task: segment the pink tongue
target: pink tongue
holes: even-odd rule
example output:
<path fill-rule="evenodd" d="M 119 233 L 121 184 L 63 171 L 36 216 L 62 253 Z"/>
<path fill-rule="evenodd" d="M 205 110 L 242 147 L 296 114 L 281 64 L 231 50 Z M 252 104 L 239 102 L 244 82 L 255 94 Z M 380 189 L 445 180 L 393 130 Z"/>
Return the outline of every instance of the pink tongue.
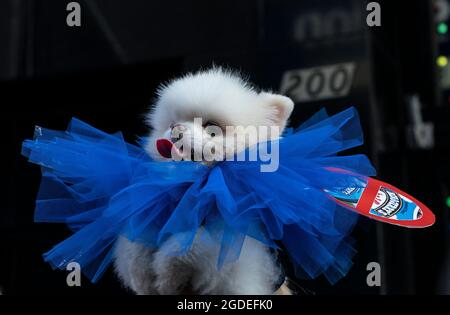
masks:
<path fill-rule="evenodd" d="M 158 139 L 156 142 L 156 146 L 158 151 L 160 155 L 166 158 L 171 158 L 172 156 L 171 152 L 173 145 L 173 144 L 170 140 L 163 138 L 162 139 Z"/>

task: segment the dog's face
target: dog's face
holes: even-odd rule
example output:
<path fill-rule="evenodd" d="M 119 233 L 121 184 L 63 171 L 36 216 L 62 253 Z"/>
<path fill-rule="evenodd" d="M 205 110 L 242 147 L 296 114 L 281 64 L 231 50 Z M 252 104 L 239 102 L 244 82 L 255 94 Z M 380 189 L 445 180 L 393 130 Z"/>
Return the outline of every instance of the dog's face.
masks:
<path fill-rule="evenodd" d="M 278 138 L 283 130 L 293 109 L 293 103 L 289 98 L 279 95 L 264 92 L 258 93 L 239 77 L 229 72 L 224 71 L 219 68 L 188 75 L 173 81 L 169 84 L 160 88 L 158 92 L 158 99 L 152 111 L 148 116 L 148 121 L 152 129 L 146 148 L 148 152 L 154 159 L 161 160 L 201 160 L 206 161 L 221 160 L 259 142 Z M 258 128 L 262 126 L 269 127 L 265 129 Z M 255 127 L 258 134 L 255 138 Z"/>

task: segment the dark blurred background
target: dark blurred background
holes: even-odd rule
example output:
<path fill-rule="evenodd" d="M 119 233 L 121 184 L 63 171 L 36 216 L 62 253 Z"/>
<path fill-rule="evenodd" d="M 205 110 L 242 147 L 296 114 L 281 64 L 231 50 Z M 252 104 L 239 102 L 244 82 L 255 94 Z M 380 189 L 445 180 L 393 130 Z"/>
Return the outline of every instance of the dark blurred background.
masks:
<path fill-rule="evenodd" d="M 376 1 L 381 6 L 381 26 L 369 27 L 366 22 L 368 0 L 304 0 L 286 1 L 278 0 L 216 1 L 80 0 L 81 27 L 69 27 L 66 23 L 68 0 L 1 0 L 0 5 L 0 130 L 5 140 L 2 151 L 4 170 L 1 182 L 0 241 L 0 288 L 6 294 L 127 294 L 110 272 L 95 286 L 84 277 L 80 288 L 66 286 L 66 272 L 52 270 L 42 259 L 41 254 L 70 234 L 63 225 L 33 224 L 33 209 L 41 172 L 20 155 L 21 141 L 32 137 L 35 125 L 64 130 L 71 117 L 75 116 L 107 132 L 123 131 L 129 142 L 146 133 L 142 115 L 150 108 L 158 84 L 181 74 L 216 64 L 240 70 L 259 86 L 281 92 L 293 98 L 297 104 L 291 121 L 294 126 L 322 107 L 333 113 L 353 105 L 359 110 L 365 134 L 365 146 L 352 151 L 368 154 L 378 170 L 378 178 L 393 184 L 421 200 L 434 211 L 437 221 L 433 227 L 421 230 L 412 230 L 361 219 L 354 234 L 358 251 L 354 266 L 346 278 L 331 287 L 323 278 L 311 281 L 296 279 L 296 288 L 302 294 L 450 294 L 450 243 L 449 222 L 450 200 L 450 80 L 449 5 L 449 1 Z M 368 287 L 366 282 L 368 262 L 380 262 L 382 281 L 380 287 Z"/>

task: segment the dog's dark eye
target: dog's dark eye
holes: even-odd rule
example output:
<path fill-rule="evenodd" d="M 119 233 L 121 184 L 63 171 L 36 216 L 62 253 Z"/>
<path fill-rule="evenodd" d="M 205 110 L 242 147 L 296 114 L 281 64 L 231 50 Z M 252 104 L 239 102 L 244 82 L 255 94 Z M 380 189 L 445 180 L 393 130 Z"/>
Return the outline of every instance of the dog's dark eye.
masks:
<path fill-rule="evenodd" d="M 213 121 L 208 121 L 202 126 L 205 128 L 210 126 L 214 126 L 222 129 L 219 124 Z M 211 137 L 215 137 L 216 135 L 213 131 L 210 135 Z"/>

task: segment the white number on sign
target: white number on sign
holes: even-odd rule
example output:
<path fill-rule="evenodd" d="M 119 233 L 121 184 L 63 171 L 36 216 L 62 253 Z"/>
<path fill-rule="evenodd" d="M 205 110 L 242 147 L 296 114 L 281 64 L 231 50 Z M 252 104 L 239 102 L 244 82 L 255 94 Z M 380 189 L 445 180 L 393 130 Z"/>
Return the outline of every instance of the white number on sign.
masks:
<path fill-rule="evenodd" d="M 304 69 L 291 70 L 284 73 L 281 83 L 280 92 L 292 98 L 294 102 L 304 102 L 341 97 L 348 95 L 353 81 L 354 73 L 356 67 L 354 62 L 330 65 Z"/>

